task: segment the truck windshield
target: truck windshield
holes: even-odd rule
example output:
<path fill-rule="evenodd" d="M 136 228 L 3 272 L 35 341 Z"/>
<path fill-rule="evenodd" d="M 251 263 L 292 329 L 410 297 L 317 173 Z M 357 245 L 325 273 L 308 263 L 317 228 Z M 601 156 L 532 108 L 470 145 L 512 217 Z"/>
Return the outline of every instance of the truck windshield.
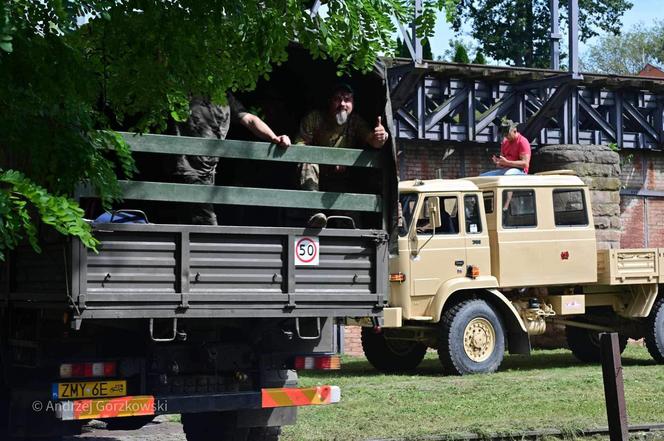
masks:
<path fill-rule="evenodd" d="M 399 235 L 402 237 L 408 234 L 409 227 L 412 221 L 418 197 L 418 194 L 414 193 L 404 194 L 400 195 L 399 204 Z"/>

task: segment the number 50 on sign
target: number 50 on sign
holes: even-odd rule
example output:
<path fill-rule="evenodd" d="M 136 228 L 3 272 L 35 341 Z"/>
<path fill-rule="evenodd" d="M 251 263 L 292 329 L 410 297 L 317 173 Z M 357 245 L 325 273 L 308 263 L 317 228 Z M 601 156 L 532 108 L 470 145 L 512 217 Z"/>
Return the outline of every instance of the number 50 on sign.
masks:
<path fill-rule="evenodd" d="M 294 258 L 296 266 L 319 266 L 319 237 L 300 236 L 294 238 Z"/>

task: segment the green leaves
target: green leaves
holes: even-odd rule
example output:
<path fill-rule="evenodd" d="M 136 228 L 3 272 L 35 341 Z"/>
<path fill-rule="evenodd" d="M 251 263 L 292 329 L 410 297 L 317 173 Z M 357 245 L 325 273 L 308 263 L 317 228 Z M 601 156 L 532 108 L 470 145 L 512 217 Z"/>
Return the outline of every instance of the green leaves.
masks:
<path fill-rule="evenodd" d="M 136 170 L 128 146 L 113 130 L 159 133 L 165 131 L 170 120 L 183 121 L 189 116 L 188 102 L 191 96 L 210 96 L 214 102 L 224 102 L 228 90 L 252 90 L 259 79 L 269 77 L 273 66 L 286 61 L 288 46 L 296 41 L 315 57 L 329 57 L 337 63 L 340 73 L 351 70 L 366 71 L 372 69 L 377 56 L 393 50 L 394 18 L 408 23 L 413 15 L 413 0 L 327 0 L 317 15 L 308 10 L 309 2 L 298 0 L 175 0 L 166 2 L 159 0 L 8 0 L 0 4 L 0 122 L 0 164 L 5 182 L 0 192 L 1 253 L 25 237 L 37 248 L 34 214 L 64 234 L 78 235 L 87 246 L 95 245 L 79 208 L 68 198 L 82 181 L 94 187 L 106 209 L 122 196 L 117 180 L 118 173 L 128 179 Z M 458 0 L 425 0 L 420 22 L 422 35 L 431 35 L 436 10 L 444 7 L 449 14 Z"/>
<path fill-rule="evenodd" d="M 83 220 L 83 211 L 76 202 L 65 197 L 54 196 L 50 194 L 43 188 L 33 183 L 21 173 L 15 170 L 0 170 L 0 260 L 4 260 L 5 252 L 14 248 L 21 240 L 26 239 L 36 252 L 40 252 L 37 228 L 33 213 L 37 214 L 42 222 L 53 227 L 62 234 L 77 236 L 84 245 L 94 249 L 99 243 L 92 235 L 90 226 Z"/>
<path fill-rule="evenodd" d="M 586 71 L 618 75 L 636 75 L 645 67 L 646 63 L 659 63 L 664 62 L 664 21 L 658 21 L 649 26 L 638 24 L 618 35 L 605 35 L 599 38 L 597 42 L 590 46 L 582 62 L 582 68 Z"/>
<path fill-rule="evenodd" d="M 16 29 L 11 23 L 9 17 L 7 13 L 6 5 L 0 5 L 0 50 L 9 53 L 13 52 L 13 46 L 12 42 L 13 38 L 13 33 Z"/>
<path fill-rule="evenodd" d="M 550 49 L 548 35 L 550 31 L 549 0 L 460 0 L 457 7 L 457 13 L 454 23 L 455 30 L 459 31 L 463 25 L 470 24 L 472 37 L 479 41 L 483 53 L 494 59 L 507 61 L 517 66 L 542 67 L 549 67 Z M 579 0 L 579 18 L 580 40 L 585 41 L 598 34 L 598 30 L 615 33 L 620 31 L 620 19 L 624 13 L 632 7 L 632 3 L 626 0 Z M 566 2 L 560 2 L 560 11 L 563 22 L 567 17 Z"/>

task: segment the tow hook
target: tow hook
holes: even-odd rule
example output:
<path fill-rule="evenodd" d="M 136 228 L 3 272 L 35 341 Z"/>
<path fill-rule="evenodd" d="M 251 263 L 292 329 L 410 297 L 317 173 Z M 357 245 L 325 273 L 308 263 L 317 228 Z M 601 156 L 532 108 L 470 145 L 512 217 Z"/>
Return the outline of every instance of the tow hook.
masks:
<path fill-rule="evenodd" d="M 371 318 L 373 327 L 372 328 L 374 333 L 376 334 L 380 334 L 382 333 L 382 329 L 380 325 L 379 321 L 377 317 L 373 317 Z"/>

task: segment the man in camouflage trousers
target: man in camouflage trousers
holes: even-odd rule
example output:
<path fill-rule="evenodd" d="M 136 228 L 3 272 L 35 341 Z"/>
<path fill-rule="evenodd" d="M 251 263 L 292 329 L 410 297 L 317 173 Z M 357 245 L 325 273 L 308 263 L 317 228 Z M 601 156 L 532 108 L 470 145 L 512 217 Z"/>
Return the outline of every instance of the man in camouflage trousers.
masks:
<path fill-rule="evenodd" d="M 358 114 L 353 114 L 354 96 L 353 90 L 348 84 L 340 83 L 333 88 L 328 107 L 326 111 L 315 110 L 306 115 L 301 121 L 299 132 L 294 143 L 321 146 L 349 148 L 362 148 L 366 145 L 379 149 L 384 145 L 388 138 L 388 134 L 382 125 L 380 116 L 378 116 L 376 126 L 372 129 Z M 305 190 L 314 191 L 333 191 L 342 192 L 347 191 L 348 171 L 345 166 L 335 166 L 303 163 L 299 165 L 300 179 L 300 187 Z M 308 225 L 317 228 L 322 228 L 327 224 L 327 219 L 324 213 L 315 213 L 309 220 Z"/>
<path fill-rule="evenodd" d="M 231 122 L 240 124 L 246 127 L 257 137 L 262 140 L 277 144 L 282 147 L 288 147 L 291 143 L 289 137 L 285 135 L 277 136 L 265 122 L 255 115 L 247 112 L 240 102 L 235 99 L 232 94 L 227 93 L 227 105 L 219 105 L 202 98 L 195 98 L 190 101 L 190 117 L 183 123 L 177 125 L 178 135 L 217 139 L 225 139 Z M 193 184 L 214 185 L 216 170 L 219 161 L 218 157 L 194 155 L 182 155 L 177 157 L 175 168 L 175 180 L 180 183 Z M 208 225 L 217 225 L 217 217 L 212 204 L 189 204 L 190 208 L 189 212 L 181 213 L 181 222 L 186 223 Z"/>

